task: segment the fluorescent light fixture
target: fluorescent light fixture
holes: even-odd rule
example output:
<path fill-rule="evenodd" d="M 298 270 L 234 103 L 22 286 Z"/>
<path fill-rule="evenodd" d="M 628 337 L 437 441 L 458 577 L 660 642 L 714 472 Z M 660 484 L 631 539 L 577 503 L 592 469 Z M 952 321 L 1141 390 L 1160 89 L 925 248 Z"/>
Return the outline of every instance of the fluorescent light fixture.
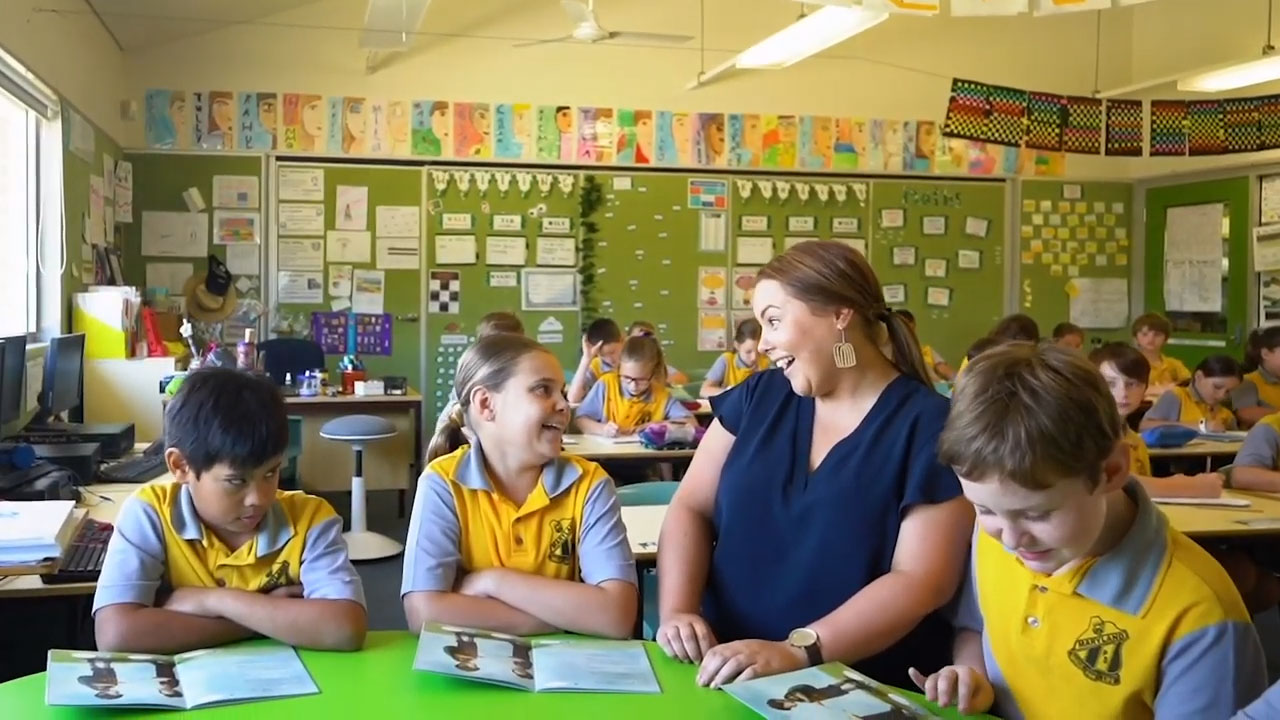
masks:
<path fill-rule="evenodd" d="M 888 18 L 888 13 L 867 10 L 861 7 L 824 6 L 740 53 L 735 62 L 737 68 L 752 69 L 775 69 L 787 67 L 805 58 L 820 52 L 844 40 L 879 24 Z"/>
<path fill-rule="evenodd" d="M 1181 78 L 1177 84 L 1179 90 L 1186 91 L 1215 93 L 1250 86 L 1280 79 L 1280 54 L 1265 56 L 1255 60 L 1236 63 Z"/>

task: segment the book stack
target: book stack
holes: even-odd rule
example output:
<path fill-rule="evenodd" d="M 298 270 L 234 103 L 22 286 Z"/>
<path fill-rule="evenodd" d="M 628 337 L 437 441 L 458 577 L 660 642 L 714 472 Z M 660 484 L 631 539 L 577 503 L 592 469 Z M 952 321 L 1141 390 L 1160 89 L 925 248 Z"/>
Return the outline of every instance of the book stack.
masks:
<path fill-rule="evenodd" d="M 73 501 L 0 501 L 0 573 L 20 567 L 35 565 L 60 556 L 74 534 L 77 522 Z"/>

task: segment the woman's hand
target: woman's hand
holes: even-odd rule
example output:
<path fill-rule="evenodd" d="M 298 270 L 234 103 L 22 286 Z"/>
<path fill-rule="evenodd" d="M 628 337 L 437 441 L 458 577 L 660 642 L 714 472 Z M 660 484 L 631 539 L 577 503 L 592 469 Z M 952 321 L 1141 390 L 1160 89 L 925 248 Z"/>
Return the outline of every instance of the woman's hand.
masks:
<path fill-rule="evenodd" d="M 775 675 L 804 668 L 809 664 L 804 651 L 787 643 L 759 640 L 742 640 L 715 646 L 703 658 L 697 678 L 698 684 L 705 687 L 717 688 L 735 681 Z"/>
<path fill-rule="evenodd" d="M 708 651 L 717 645 L 717 641 L 709 626 L 701 616 L 691 613 L 679 613 L 662 622 L 655 634 L 655 638 L 659 645 L 667 655 L 682 662 L 691 663 L 701 662 Z"/>

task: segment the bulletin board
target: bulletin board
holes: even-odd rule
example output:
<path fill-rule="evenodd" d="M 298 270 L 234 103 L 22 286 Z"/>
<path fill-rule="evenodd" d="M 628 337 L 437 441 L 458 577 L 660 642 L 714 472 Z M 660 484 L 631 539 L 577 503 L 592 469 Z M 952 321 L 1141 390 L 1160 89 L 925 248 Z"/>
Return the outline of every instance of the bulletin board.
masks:
<path fill-rule="evenodd" d="M 564 271 L 576 275 L 578 258 L 580 173 L 554 173 L 569 178 L 567 191 L 554 177 L 544 192 L 535 177 L 551 173 L 531 173 L 524 191 L 511 168 L 478 168 L 456 169 L 430 168 L 425 171 L 428 197 L 424 229 L 427 238 L 428 294 L 425 302 L 428 358 L 425 398 L 432 415 L 437 416 L 447 402 L 460 355 L 474 341 L 477 324 L 485 314 L 495 311 L 513 312 L 522 320 L 526 333 L 548 347 L 570 372 L 576 365 L 580 351 L 580 312 L 576 306 L 554 311 L 524 310 L 525 271 L 547 271 L 563 280 Z M 568 239 L 574 248 L 573 265 L 537 267 L 539 237 L 560 239 L 547 241 L 563 252 Z M 467 253 L 469 244 L 474 256 L 469 262 L 458 262 L 457 252 Z M 431 296 L 431 282 L 436 283 L 436 297 Z M 543 232 L 543 220 L 553 232 Z"/>
<path fill-rule="evenodd" d="M 1084 327 L 1089 343 L 1128 340 L 1130 320 L 1128 282 L 1132 269 L 1132 187 L 1129 183 L 1030 181 L 1021 183 L 1018 242 L 1020 271 L 1019 310 L 1033 317 L 1046 337 L 1057 323 L 1070 320 Z M 1094 279 L 1124 280 L 1122 294 L 1120 282 L 1094 283 Z M 1102 308 L 1092 303 L 1105 302 Z M 1073 298 L 1077 312 L 1072 312 Z"/>
<path fill-rule="evenodd" d="M 145 289 L 162 284 L 170 289 L 169 298 L 178 297 L 186 277 L 207 271 L 209 253 L 227 261 L 227 246 L 215 243 L 213 227 L 214 203 L 213 186 L 215 176 L 231 176 L 257 179 L 258 195 L 247 200 L 253 207 L 242 210 L 258 213 L 260 223 L 256 250 L 257 263 L 253 273 L 243 272 L 237 274 L 238 311 L 225 323 L 197 324 L 197 334 L 202 341 L 220 339 L 223 343 L 242 340 L 245 326 L 264 330 L 258 319 L 263 315 L 261 261 L 265 231 L 263 158 L 256 156 L 189 153 L 125 153 L 124 158 L 133 165 L 133 222 L 122 225 L 124 244 L 123 256 L 125 276 L 129 283 Z M 156 255 L 151 245 L 143 242 L 145 214 L 153 212 L 191 214 L 183 195 L 194 187 L 206 207 L 192 220 L 202 223 L 209 234 L 209 242 L 182 255 Z M 152 290 L 148 297 L 157 297 Z"/>
<path fill-rule="evenodd" d="M 689 375 L 693 393 L 718 355 L 729 348 L 727 227 L 732 183 L 731 178 L 648 173 L 597 174 L 603 187 L 604 203 L 599 212 L 599 238 L 595 252 L 597 305 L 602 316 L 613 318 L 625 330 L 635 320 L 646 320 L 655 324 L 668 363 Z M 708 268 L 717 279 L 704 278 L 703 268 Z"/>
<path fill-rule="evenodd" d="M 871 260 L 890 307 L 910 309 L 916 317 L 919 340 L 937 349 L 955 368 L 973 341 L 987 333 L 1005 313 L 1005 185 L 1001 183 L 971 182 L 914 182 L 874 181 L 870 193 Z"/>
<path fill-rule="evenodd" d="M 278 163 L 273 197 L 271 262 L 272 332 L 282 336 L 311 334 L 316 319 L 313 313 L 335 313 L 329 317 L 341 322 L 351 322 L 350 313 L 355 309 L 361 330 L 359 343 L 370 343 L 359 354 L 370 376 L 404 376 L 412 388 L 421 388 L 421 260 L 423 172 L 420 168 L 318 163 L 310 164 Z M 406 251 L 398 255 L 396 267 L 388 269 L 378 249 L 390 230 L 379 225 L 380 206 L 405 208 L 409 237 L 394 237 Z M 282 218 L 297 216 L 281 213 L 281 205 L 297 206 L 301 210 L 323 204 L 323 225 L 321 231 L 299 224 L 286 228 Z M 314 172 L 323 172 L 323 179 L 312 175 L 321 191 L 304 201 L 303 195 L 289 194 L 280 178 L 306 177 Z M 360 280 L 360 271 L 370 272 L 381 282 L 382 306 L 366 312 L 356 303 L 358 295 L 375 296 L 378 282 Z M 300 279 L 319 280 L 318 301 L 291 302 L 291 291 L 303 289 Z M 336 345 L 326 349 L 327 366 L 335 369 L 341 355 L 341 329 L 334 334 Z M 355 275 L 346 284 L 330 282 L 335 275 L 335 266 L 349 266 Z M 306 242 L 320 240 L 325 254 L 317 261 L 305 253 Z M 344 234 L 340 243 L 335 232 Z"/>
<path fill-rule="evenodd" d="M 115 181 L 104 176 L 107 171 L 105 158 L 110 158 L 112 165 L 123 157 L 120 147 L 108 136 L 81 115 L 78 122 L 89 123 L 94 139 L 93 153 L 83 156 L 72 149 L 70 138 L 72 130 L 71 114 L 75 112 L 64 100 L 62 129 L 64 138 L 63 167 L 63 204 L 66 245 L 66 265 L 63 269 L 62 280 L 63 306 L 71 295 L 94 283 L 94 256 L 88 243 L 89 235 L 86 231 L 86 224 L 90 221 L 91 195 L 91 177 L 103 178 L 104 188 Z M 106 227 L 106 217 L 97 220 L 103 223 L 102 239 L 108 247 L 120 248 L 123 239 L 117 237 L 123 229 L 117 224 L 110 228 Z M 115 211 L 114 191 L 104 199 L 104 208 L 111 208 L 113 216 Z M 127 283 L 130 278 L 126 269 L 125 279 Z M 67 315 L 68 330 L 70 320 Z"/>

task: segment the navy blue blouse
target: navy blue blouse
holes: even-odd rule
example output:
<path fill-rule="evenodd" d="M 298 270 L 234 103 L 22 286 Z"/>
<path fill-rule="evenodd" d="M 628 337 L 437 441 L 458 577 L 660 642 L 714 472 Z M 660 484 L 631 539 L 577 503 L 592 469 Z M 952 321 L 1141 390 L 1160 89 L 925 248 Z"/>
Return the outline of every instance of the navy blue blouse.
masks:
<path fill-rule="evenodd" d="M 781 371 L 768 370 L 711 399 L 716 418 L 736 439 L 725 461 L 716 496 L 713 521 L 715 543 L 703 605 L 703 614 L 720 642 L 751 638 L 776 641 L 828 614 L 890 569 L 902 519 L 914 505 L 942 503 L 962 494 L 956 474 L 937 460 L 936 447 L 950 404 L 930 387 L 905 376 L 896 377 L 883 391 L 859 427 L 836 443 L 813 473 L 808 468 L 814 425 L 815 400 L 797 395 Z M 860 672 L 901 687 L 909 683 L 905 669 L 912 665 L 927 672 L 950 662 L 952 639 L 949 624 L 936 612 L 890 649 L 857 665 Z"/>

